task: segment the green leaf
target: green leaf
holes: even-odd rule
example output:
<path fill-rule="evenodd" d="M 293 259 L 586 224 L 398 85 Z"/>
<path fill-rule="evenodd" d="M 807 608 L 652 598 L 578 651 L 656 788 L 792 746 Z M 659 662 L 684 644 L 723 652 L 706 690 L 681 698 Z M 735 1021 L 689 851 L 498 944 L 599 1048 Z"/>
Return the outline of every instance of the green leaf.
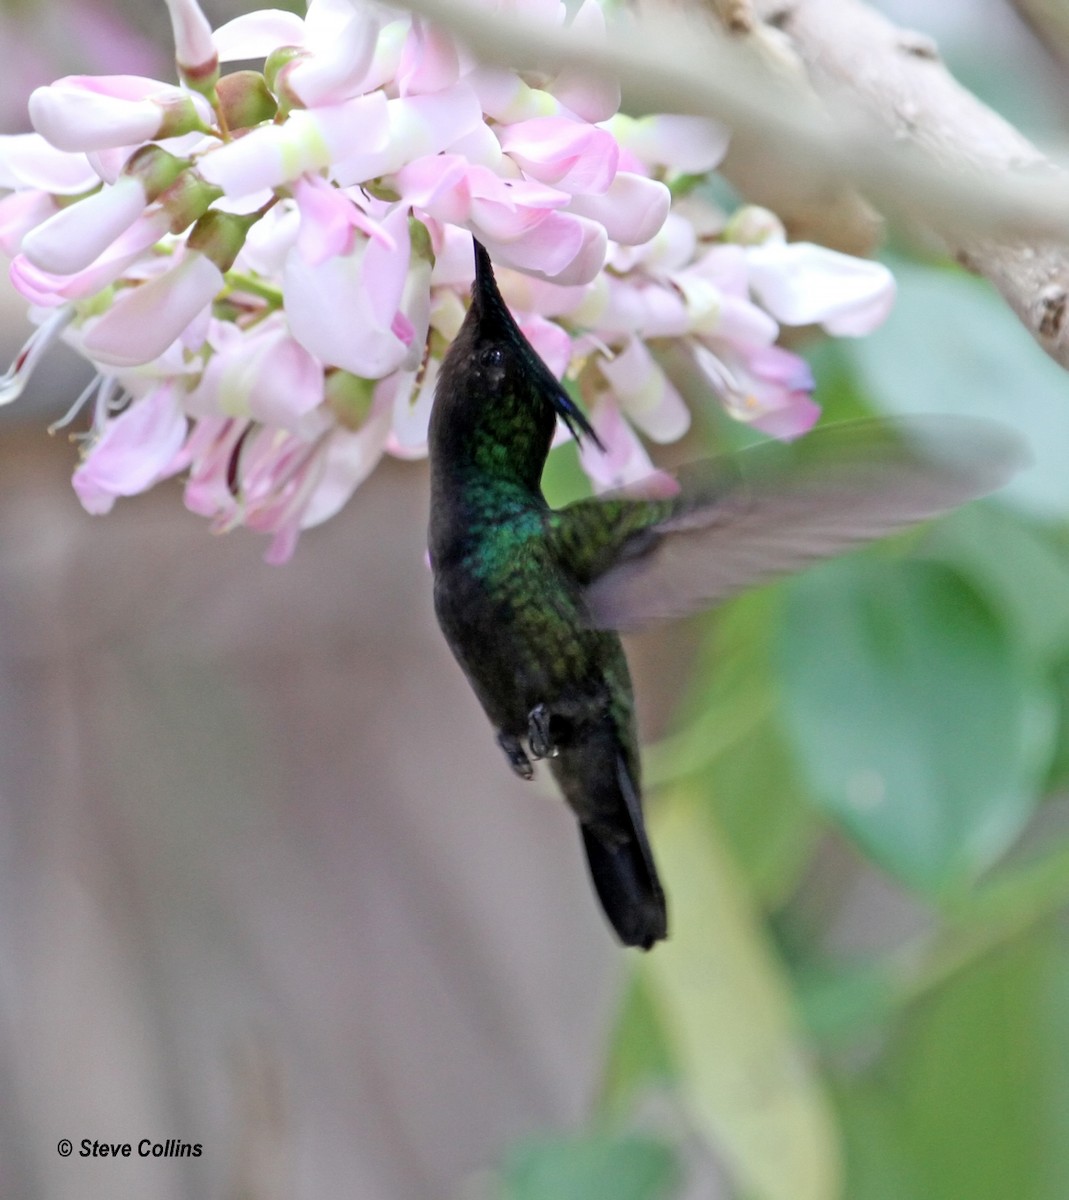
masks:
<path fill-rule="evenodd" d="M 894 263 L 899 292 L 893 315 L 877 332 L 843 346 L 858 368 L 867 393 L 880 408 L 890 413 L 946 412 L 988 417 L 1015 426 L 1027 439 L 1037 462 L 999 493 L 1032 511 L 1051 516 L 1069 513 L 1069 422 L 1066 418 L 1067 393 L 1065 371 L 1042 352 L 992 288 L 958 271 Z"/>
<path fill-rule="evenodd" d="M 722 848 L 693 793 L 677 788 L 651 809 L 651 838 L 669 890 L 670 937 L 639 964 L 661 1016 L 660 1025 L 677 1067 L 680 1091 L 694 1122 L 717 1148 L 744 1191 L 764 1200 L 838 1200 L 840 1163 L 837 1135 L 821 1083 L 799 1034 L 785 976 L 765 937 L 738 869 Z"/>
<path fill-rule="evenodd" d="M 542 490 L 551 506 L 559 507 L 577 500 L 587 498 L 593 494 L 590 482 L 582 469 L 577 446 L 574 440 L 569 440 L 553 450 L 547 459 L 541 482 Z"/>
<path fill-rule="evenodd" d="M 1064 788 L 1069 781 L 1069 656 L 1060 660 L 1051 667 L 1050 674 L 1056 708 L 1054 747 L 1047 779 L 1047 790 L 1052 791 L 1058 788 Z"/>
<path fill-rule="evenodd" d="M 787 725 L 816 801 L 848 831 L 874 859 L 911 885 L 929 891 L 954 890 L 990 864 L 1019 832 L 1033 810 L 1049 751 L 1053 714 L 1050 695 L 1039 686 L 1005 624 L 961 575 L 937 563 L 884 561 L 867 556 L 835 562 L 791 581 L 780 649 Z"/>
<path fill-rule="evenodd" d="M 1052 657 L 1059 657 L 1069 651 L 1069 555 L 1039 524 L 992 504 L 968 505 L 937 523 L 917 550 L 919 554 L 945 562 L 966 574 L 1020 636 L 1024 650 L 1043 664 Z"/>
<path fill-rule="evenodd" d="M 813 372 L 815 382 L 814 397 L 822 407 L 822 421 L 827 423 L 872 417 L 873 410 L 854 360 L 850 355 L 842 340 L 826 338 L 805 346 L 805 356 Z"/>
<path fill-rule="evenodd" d="M 1069 1141 L 1063 1136 L 1069 1116 L 1069 1098 L 1064 1067 L 1069 1058 L 1069 1028 L 1064 1017 L 1069 981 L 1065 933 L 1050 925 L 972 965 L 909 1014 L 893 1032 L 880 1057 L 843 1083 L 838 1097 L 848 1152 L 847 1194 L 851 1200 L 930 1200 L 934 1197 L 967 1197 L 971 1200 L 1003 1200 L 1012 1196 L 1033 1200 L 1062 1200 L 1069 1171 Z"/>
<path fill-rule="evenodd" d="M 669 1145 L 652 1137 L 596 1135 L 579 1139 L 550 1139 L 525 1144 L 513 1151 L 503 1170 L 504 1194 L 507 1200 L 664 1200 L 674 1188 L 680 1174 L 675 1151 Z"/>

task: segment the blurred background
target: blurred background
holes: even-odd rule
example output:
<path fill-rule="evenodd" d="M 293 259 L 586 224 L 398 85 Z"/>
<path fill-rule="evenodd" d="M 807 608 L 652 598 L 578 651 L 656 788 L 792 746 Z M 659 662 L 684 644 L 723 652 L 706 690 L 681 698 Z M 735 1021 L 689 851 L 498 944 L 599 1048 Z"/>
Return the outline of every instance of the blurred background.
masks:
<path fill-rule="evenodd" d="M 82 365 L 56 354 L 0 422 L 0 1197 L 280 1200 L 285 1197 L 825 1200 L 1064 1200 L 1069 1191 L 1069 382 L 988 289 L 892 230 L 888 252 L 901 294 L 888 326 L 855 344 L 806 343 L 828 419 L 868 412 L 952 411 L 997 416 L 1029 438 L 1037 464 L 1001 495 L 915 533 L 733 602 L 719 612 L 630 642 L 647 756 L 652 837 L 669 890 L 674 936 L 647 957 L 616 947 L 591 895 L 573 821 L 545 781 L 514 779 L 434 625 L 425 557 L 426 465 L 384 463 L 340 516 L 305 536 L 289 566 L 267 567 L 254 534 L 213 537 L 167 484 L 93 519 L 69 489 L 76 448 L 44 430 L 83 388 Z M 27 92 L 69 71 L 174 75 L 163 4 L 6 0 L 1 6 L 0 132 L 24 130 Z M 883 1 L 877 8 L 934 36 L 955 74 L 1031 135 L 1055 147 L 1066 139 L 1069 87 L 1063 66 L 1005 0 Z M 82 1159 L 81 1139 L 201 1143 L 198 1159 Z M 0 351 L 9 361 L 30 329 L 5 277 L 0 294 Z M 551 472 L 562 495 L 576 480 L 565 449 Z M 685 448 L 694 457 L 723 431 L 715 422 Z M 215 20 L 254 7 L 204 3 Z"/>

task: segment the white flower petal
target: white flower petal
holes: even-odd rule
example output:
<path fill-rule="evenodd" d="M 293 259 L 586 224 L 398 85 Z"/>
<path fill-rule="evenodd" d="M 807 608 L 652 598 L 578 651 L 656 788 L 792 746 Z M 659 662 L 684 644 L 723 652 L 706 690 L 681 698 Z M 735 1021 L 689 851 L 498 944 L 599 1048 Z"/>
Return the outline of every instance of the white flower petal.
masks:
<path fill-rule="evenodd" d="M 177 64 L 185 71 L 211 71 L 218 63 L 218 57 L 213 43 L 211 26 L 196 0 L 164 0 L 170 13 L 174 38 Z"/>
<path fill-rule="evenodd" d="M 11 135 L 0 135 L 0 188 L 10 189 L 39 188 L 53 194 L 77 194 L 94 186 L 100 181 L 85 156 L 57 149 L 37 132 Z"/>
<path fill-rule="evenodd" d="M 391 405 L 379 402 L 377 396 L 371 413 L 362 427 L 354 432 L 338 428 L 332 433 L 325 448 L 319 480 L 301 516 L 300 528 L 309 528 L 325 521 L 337 513 L 371 472 L 381 458 L 390 429 L 392 413 Z"/>
<path fill-rule="evenodd" d="M 72 484 L 84 507 L 89 513 L 100 514 L 110 511 L 117 496 L 129 496 L 144 492 L 160 479 L 173 464 L 185 438 L 187 421 L 178 402 L 174 384 L 164 384 L 141 399 L 134 400 L 126 410 L 106 424 L 103 431 L 73 475 Z"/>
<path fill-rule="evenodd" d="M 810 243 L 779 244 L 774 242 L 746 248 L 750 287 L 760 302 L 777 320 L 790 325 L 821 324 L 838 335 L 858 336 L 872 331 L 887 317 L 894 302 L 895 284 L 891 272 L 881 263 L 853 257 Z"/>
<path fill-rule="evenodd" d="M 301 46 L 304 41 L 304 22 L 297 14 L 277 9 L 268 9 L 241 15 L 227 22 L 213 32 L 213 41 L 221 62 L 266 58 L 277 48 L 285 46 Z"/>
<path fill-rule="evenodd" d="M 669 190 L 664 184 L 629 172 L 619 171 L 608 189 L 600 194 L 580 193 L 572 198 L 568 211 L 596 220 L 604 226 L 609 239 L 631 246 L 637 246 L 647 242 L 657 235 L 669 213 L 671 198 Z"/>
<path fill-rule="evenodd" d="M 224 280 L 219 268 L 201 253 L 188 251 L 177 266 L 139 286 L 125 289 L 106 312 L 89 328 L 82 343 L 86 354 L 100 364 L 123 367 L 145 364 L 162 354 L 206 307 L 223 286 Z"/>
<path fill-rule="evenodd" d="M 350 11 L 350 18 L 337 33 L 329 46 L 313 56 L 297 60 L 286 74 L 286 85 L 309 107 L 350 98 L 366 75 L 376 49 L 378 33 L 378 22 L 368 14 Z"/>
<path fill-rule="evenodd" d="M 690 424 L 690 412 L 683 400 L 654 359 L 643 341 L 632 337 L 625 348 L 612 359 L 598 357 L 597 364 L 600 372 L 609 382 L 628 417 L 648 436 L 661 443 L 673 442 L 684 435 Z"/>
<path fill-rule="evenodd" d="M 32 263 L 42 270 L 62 275 L 70 275 L 87 267 L 133 224 L 145 209 L 146 199 L 143 185 L 135 177 L 125 176 L 115 184 L 64 208 L 29 232 L 22 241 L 21 250 Z"/>
<path fill-rule="evenodd" d="M 404 360 L 408 349 L 376 312 L 375 298 L 369 294 L 364 275 L 364 254 L 359 249 L 345 256 L 335 256 L 315 265 L 307 263 L 295 249 L 288 255 L 283 279 L 287 318 L 294 337 L 324 365 L 341 367 L 363 378 L 381 378 L 398 368 Z"/>
<path fill-rule="evenodd" d="M 679 114 L 656 114 L 635 119 L 624 114 L 618 114 L 602 125 L 616 137 L 620 144 L 650 166 L 659 165 L 694 174 L 703 174 L 717 167 L 726 152 L 730 137 L 729 129 L 710 118 Z"/>
<path fill-rule="evenodd" d="M 71 152 L 82 152 L 110 147 L 135 146 L 155 138 L 163 126 L 166 114 L 161 101 L 186 102 L 188 96 L 179 89 L 159 84 L 159 97 L 138 99 L 96 91 L 62 80 L 54 84 L 36 89 L 29 98 L 29 115 L 36 131 L 59 149 Z"/>

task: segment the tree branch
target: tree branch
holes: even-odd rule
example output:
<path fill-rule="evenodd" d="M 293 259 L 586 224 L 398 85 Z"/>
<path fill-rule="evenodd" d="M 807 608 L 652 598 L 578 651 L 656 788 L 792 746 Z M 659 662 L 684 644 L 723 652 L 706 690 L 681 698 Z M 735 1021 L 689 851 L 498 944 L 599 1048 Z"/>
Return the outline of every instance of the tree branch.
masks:
<path fill-rule="evenodd" d="M 1063 68 L 1069 66 L 1069 11 L 1061 0 L 1010 0 L 1011 5 L 1030 28 L 1038 40 Z"/>
<path fill-rule="evenodd" d="M 960 86 L 943 66 L 929 39 L 899 28 L 857 0 L 755 0 L 758 14 L 788 36 L 805 63 L 818 92 L 840 105 L 845 100 L 860 107 L 880 129 L 880 139 L 888 144 L 906 142 L 918 148 L 935 165 L 972 178 L 972 187 L 983 190 L 997 180 L 1018 177 L 1022 169 L 1057 184 L 1069 202 L 1069 179 L 1018 131 Z M 1069 368 L 1069 249 L 1064 240 L 990 236 L 927 204 L 903 207 L 936 232 L 959 262 L 992 282 L 1045 351 Z"/>

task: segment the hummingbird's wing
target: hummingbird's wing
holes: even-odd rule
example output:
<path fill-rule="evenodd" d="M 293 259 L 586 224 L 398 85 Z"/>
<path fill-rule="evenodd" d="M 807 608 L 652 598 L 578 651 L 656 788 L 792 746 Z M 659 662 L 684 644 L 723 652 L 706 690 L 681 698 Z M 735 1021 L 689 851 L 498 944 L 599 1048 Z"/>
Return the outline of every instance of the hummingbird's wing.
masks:
<path fill-rule="evenodd" d="M 1027 449 L 1015 433 L 995 423 L 967 417 L 925 416 L 855 421 L 824 427 L 788 446 L 769 442 L 727 459 L 696 464 L 680 475 L 681 493 L 671 501 L 613 499 L 585 501 L 559 512 L 555 540 L 572 558 L 595 627 L 629 630 L 710 607 L 752 586 L 900 530 L 996 490 L 1029 461 Z M 584 534 L 594 543 L 577 551 Z"/>

